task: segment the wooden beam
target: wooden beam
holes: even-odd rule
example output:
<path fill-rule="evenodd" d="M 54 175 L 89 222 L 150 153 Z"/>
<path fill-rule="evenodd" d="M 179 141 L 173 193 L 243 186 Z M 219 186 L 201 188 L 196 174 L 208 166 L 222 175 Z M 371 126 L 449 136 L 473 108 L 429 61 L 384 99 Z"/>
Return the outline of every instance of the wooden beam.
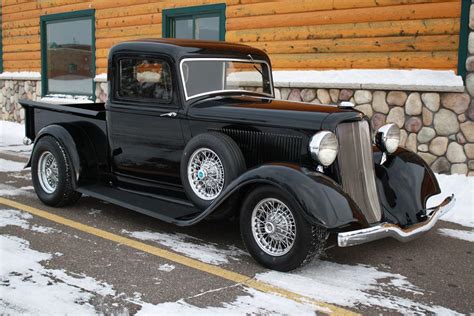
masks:
<path fill-rule="evenodd" d="M 312 0 L 283 0 L 281 1 L 232 6 L 229 6 L 226 13 L 228 18 L 267 15 L 304 12 L 343 9 L 367 8 L 376 7 L 400 5 L 426 3 L 449 2 L 460 2 L 460 0 L 376 0 L 345 0 L 341 1 L 327 0 L 320 0 L 316 1 Z"/>
<path fill-rule="evenodd" d="M 247 42 L 246 45 L 256 47 L 261 49 L 268 53 L 288 54 L 301 53 L 329 53 L 352 52 L 396 52 L 435 51 L 457 51 L 459 39 L 459 35 L 435 35 L 431 36 L 408 36 L 386 37 L 362 38 L 339 38 L 329 39 L 286 41 L 260 42 Z"/>
<path fill-rule="evenodd" d="M 96 29 L 106 28 L 123 27 L 143 25 L 158 24 L 162 24 L 162 13 L 152 14 L 138 15 L 126 17 L 112 18 L 106 18 L 96 19 Z"/>
<path fill-rule="evenodd" d="M 244 17 L 227 19 L 227 30 L 251 29 L 280 27 L 318 25 L 367 22 L 389 21 L 414 20 L 436 18 L 458 18 L 460 13 L 460 3 L 454 2 L 417 4 L 383 7 L 322 11 L 273 15 L 269 15 L 254 17 Z"/>
<path fill-rule="evenodd" d="M 284 41 L 310 39 L 354 38 L 367 37 L 395 36 L 400 35 L 428 35 L 459 34 L 459 18 L 445 18 L 443 19 L 435 19 L 404 21 L 395 21 L 373 22 L 322 25 L 314 26 L 279 27 L 262 29 L 252 29 L 227 31 L 226 36 L 226 41 L 237 42 L 253 42 L 260 41 L 264 42 L 275 41 Z"/>
<path fill-rule="evenodd" d="M 336 69 L 345 68 L 403 68 L 426 69 L 452 69 L 456 67 L 457 61 L 457 52 L 408 52 L 406 53 L 345 53 L 313 54 L 271 54 L 270 56 L 273 66 L 277 68 L 311 69 L 330 68 Z"/>
<path fill-rule="evenodd" d="M 162 28 L 160 23 L 159 24 L 151 25 L 136 26 L 117 28 L 104 28 L 96 30 L 96 39 L 103 39 L 121 37 L 139 36 L 146 37 L 154 36 L 161 37 Z"/>

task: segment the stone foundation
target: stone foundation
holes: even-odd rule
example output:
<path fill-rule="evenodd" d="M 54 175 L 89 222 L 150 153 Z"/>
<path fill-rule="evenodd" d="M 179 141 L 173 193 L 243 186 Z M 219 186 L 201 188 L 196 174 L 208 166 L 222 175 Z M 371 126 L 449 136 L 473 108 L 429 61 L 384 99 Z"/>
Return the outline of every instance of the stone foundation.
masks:
<path fill-rule="evenodd" d="M 17 101 L 23 99 L 38 100 L 41 98 L 41 82 L 37 80 L 0 80 L 0 112 L 2 120 L 15 121 L 19 123 L 24 123 L 24 110 Z"/>
<path fill-rule="evenodd" d="M 343 101 L 350 101 L 354 103 L 356 109 L 364 113 L 370 118 L 372 127 L 376 129 L 386 123 L 394 123 L 401 128 L 402 138 L 402 145 L 412 151 L 417 153 L 438 173 L 450 173 L 474 175 L 474 105 L 469 94 L 465 93 L 371 90 L 296 88 L 275 88 L 276 97 L 280 99 L 313 103 L 337 104 Z M 18 103 L 19 99 L 40 100 L 40 81 L 30 80 L 0 80 L 0 107 L 2 119 L 24 123 L 24 111 Z M 96 102 L 105 102 L 107 98 L 107 82 L 96 82 Z"/>

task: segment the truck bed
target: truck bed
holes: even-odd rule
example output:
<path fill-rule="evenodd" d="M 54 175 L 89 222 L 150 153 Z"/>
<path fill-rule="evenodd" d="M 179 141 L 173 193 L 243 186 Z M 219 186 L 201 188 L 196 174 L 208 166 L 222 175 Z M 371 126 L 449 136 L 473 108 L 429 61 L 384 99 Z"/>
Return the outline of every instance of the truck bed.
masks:
<path fill-rule="evenodd" d="M 78 103 L 66 104 L 68 103 L 60 104 L 54 104 L 45 102 L 41 102 L 28 100 L 20 100 L 19 103 L 24 107 L 27 112 L 34 108 L 41 109 L 58 112 L 62 112 L 80 115 L 99 118 L 100 119 L 105 119 L 105 103 Z"/>

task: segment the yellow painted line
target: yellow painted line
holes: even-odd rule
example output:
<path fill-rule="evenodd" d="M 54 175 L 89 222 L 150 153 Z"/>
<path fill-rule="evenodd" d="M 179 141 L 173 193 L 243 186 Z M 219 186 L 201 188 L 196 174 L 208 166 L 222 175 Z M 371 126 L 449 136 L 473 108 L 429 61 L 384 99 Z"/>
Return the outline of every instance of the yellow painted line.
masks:
<path fill-rule="evenodd" d="M 18 202 L 0 197 L 0 204 L 21 210 L 62 225 L 67 226 L 85 233 L 124 245 L 162 258 L 221 278 L 230 281 L 241 284 L 266 293 L 272 293 L 294 301 L 300 303 L 310 304 L 323 313 L 334 315 L 357 315 L 356 313 L 327 303 L 315 300 L 309 297 L 292 292 L 284 289 L 249 277 L 245 275 L 228 270 L 177 254 L 173 252 L 106 231 L 65 218 Z"/>

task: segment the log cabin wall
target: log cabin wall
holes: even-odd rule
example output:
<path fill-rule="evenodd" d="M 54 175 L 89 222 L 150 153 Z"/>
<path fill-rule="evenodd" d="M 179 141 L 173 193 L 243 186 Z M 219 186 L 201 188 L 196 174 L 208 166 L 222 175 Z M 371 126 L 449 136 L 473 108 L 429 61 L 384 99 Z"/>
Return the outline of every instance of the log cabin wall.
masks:
<path fill-rule="evenodd" d="M 127 39 L 162 36 L 162 9 L 226 2 L 226 41 L 241 42 L 264 49 L 270 54 L 275 69 L 331 69 L 364 68 L 399 68 L 456 69 L 458 58 L 461 0 L 291 0 L 277 1 L 255 0 L 230 0 L 224 1 L 202 0 L 162 1 L 150 0 L 45 0 L 41 1 L 21 0 L 2 0 L 3 61 L 4 71 L 41 71 L 40 40 L 40 16 L 95 8 L 96 74 L 106 73 L 108 49 L 114 44 Z"/>

